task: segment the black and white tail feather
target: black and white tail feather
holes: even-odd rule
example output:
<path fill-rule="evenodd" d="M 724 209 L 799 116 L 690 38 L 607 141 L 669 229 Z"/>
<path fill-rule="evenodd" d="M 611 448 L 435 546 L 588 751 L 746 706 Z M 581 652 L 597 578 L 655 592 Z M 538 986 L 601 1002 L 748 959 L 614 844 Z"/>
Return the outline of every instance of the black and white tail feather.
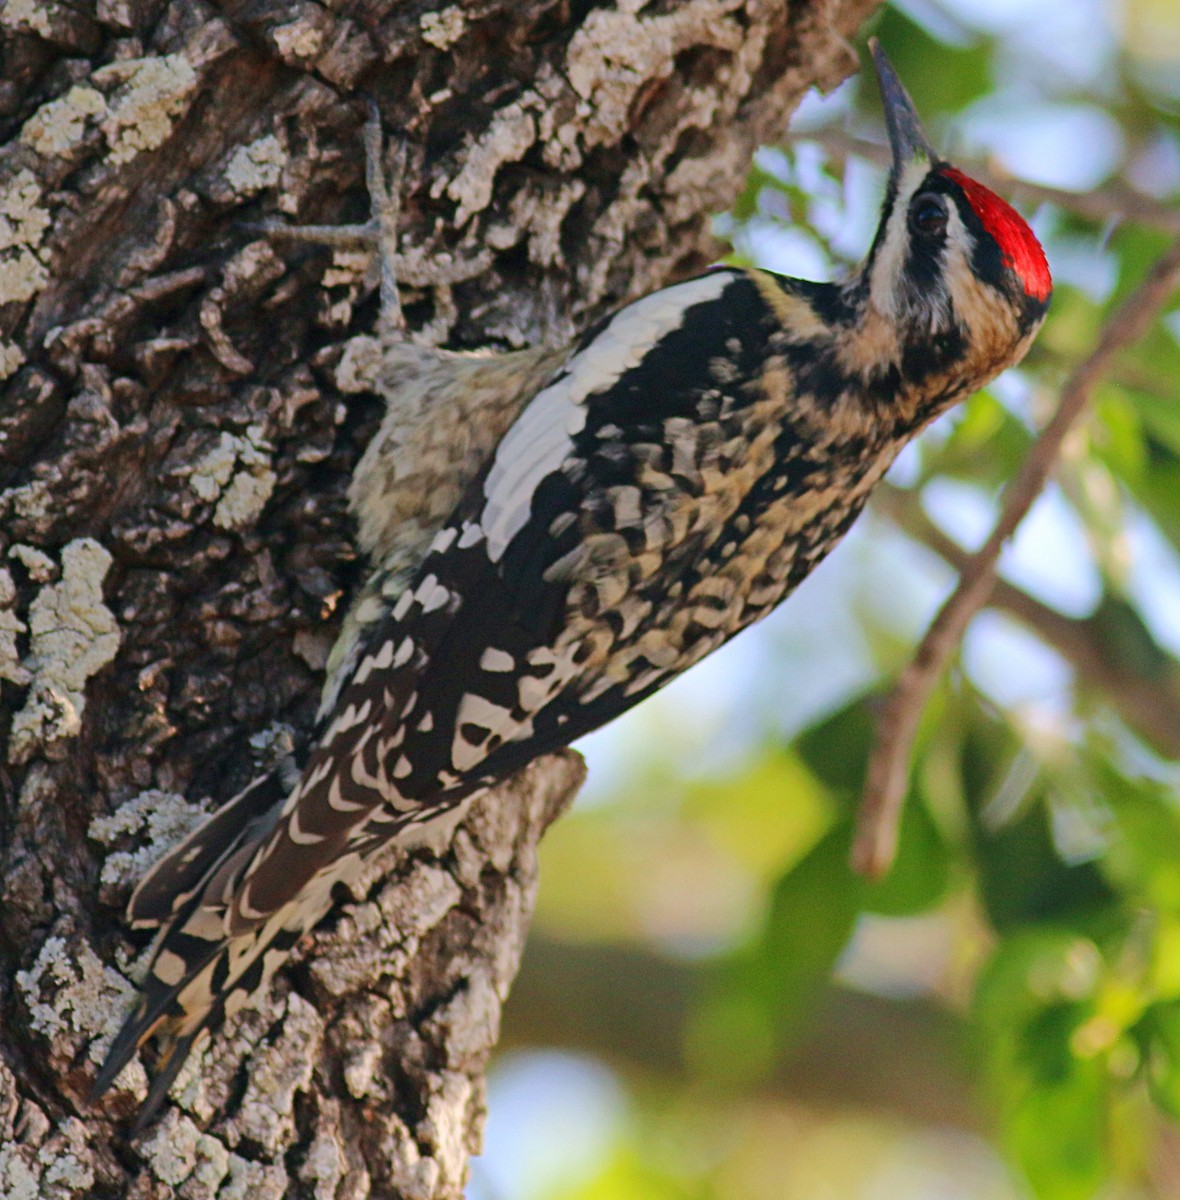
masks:
<path fill-rule="evenodd" d="M 264 775 L 257 778 L 155 863 L 135 888 L 126 910 L 131 927 L 143 930 L 168 927 L 169 935 L 161 938 L 135 1009 L 120 1029 L 93 1084 L 93 1097 L 102 1096 L 137 1050 L 163 1020 L 176 1015 L 172 1008 L 177 995 L 219 954 L 220 942 L 206 940 L 197 945 L 184 931 L 186 923 L 207 896 L 217 894 L 216 875 L 229 879 L 241 870 L 246 851 L 272 828 L 282 803 L 293 785 L 287 764 L 278 764 Z M 160 1058 L 147 1100 L 139 1111 L 139 1125 L 145 1123 L 159 1105 L 188 1054 L 199 1032 L 177 1038 Z M 168 982 L 158 966 L 162 954 L 177 955 L 182 950 L 187 953 L 187 965 L 180 977 Z M 209 1020 L 205 1027 L 214 1027 L 221 1022 Z"/>

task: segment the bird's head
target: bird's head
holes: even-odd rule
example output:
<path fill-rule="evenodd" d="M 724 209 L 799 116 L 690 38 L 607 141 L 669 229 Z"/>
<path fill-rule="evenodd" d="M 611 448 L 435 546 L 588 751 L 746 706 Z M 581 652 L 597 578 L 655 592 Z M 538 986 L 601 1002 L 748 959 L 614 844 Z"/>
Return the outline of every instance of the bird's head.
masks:
<path fill-rule="evenodd" d="M 914 105 L 875 38 L 870 42 L 882 95 L 893 159 L 880 225 L 858 282 L 869 311 L 901 355 L 901 376 L 917 384 L 926 376 L 953 373 L 976 387 L 1024 355 L 1047 310 L 1052 284 L 1044 251 L 1026 222 L 1004 199 L 936 155 L 921 127 Z"/>

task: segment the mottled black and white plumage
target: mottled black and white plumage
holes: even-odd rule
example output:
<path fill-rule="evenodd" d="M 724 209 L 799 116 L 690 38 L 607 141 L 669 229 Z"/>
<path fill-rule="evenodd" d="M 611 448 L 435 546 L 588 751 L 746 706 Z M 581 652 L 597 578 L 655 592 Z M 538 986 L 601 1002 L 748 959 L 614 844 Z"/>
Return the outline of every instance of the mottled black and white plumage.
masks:
<path fill-rule="evenodd" d="M 384 846 L 455 815 L 462 801 L 622 713 L 774 608 L 837 542 L 901 447 L 933 418 L 1023 356 L 1044 315 L 1051 287 L 1043 253 L 1023 220 L 997 197 L 933 155 L 898 79 L 877 55 L 895 159 L 877 237 L 862 269 L 843 285 L 811 283 L 733 267 L 717 269 L 636 301 L 562 351 L 528 351 L 493 360 L 422 350 L 391 329 L 362 346 L 391 412 L 359 470 L 353 496 L 363 546 L 377 564 L 333 656 L 319 727 L 302 775 L 289 789 L 273 774 L 239 795 L 157 865 L 136 890 L 128 912 L 134 924 L 162 929 L 140 1004 L 113 1045 L 96 1087 L 101 1093 L 144 1040 L 158 1030 L 168 1039 L 148 1108 L 157 1102 L 196 1036 L 245 1004 L 330 904 L 330 891 Z M 420 513 L 422 495 L 434 497 L 434 516 Z"/>

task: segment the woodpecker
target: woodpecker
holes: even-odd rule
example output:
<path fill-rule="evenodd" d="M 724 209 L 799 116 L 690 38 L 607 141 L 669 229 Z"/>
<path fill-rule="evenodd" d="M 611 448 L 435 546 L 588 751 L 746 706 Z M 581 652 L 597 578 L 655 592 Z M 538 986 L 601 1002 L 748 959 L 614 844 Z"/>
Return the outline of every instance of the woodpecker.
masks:
<path fill-rule="evenodd" d="M 1052 282 L 1043 250 L 1025 221 L 1002 199 L 933 152 L 910 99 L 879 46 L 872 44 L 893 158 L 878 229 L 863 266 L 842 283 L 814 283 L 751 269 L 720 267 L 631 303 L 566 347 L 482 358 L 416 347 L 402 330 L 394 271 L 398 192 L 382 176 L 380 125 L 365 130 L 373 220 L 359 232 L 376 242 L 382 267 L 380 331 L 350 351 L 389 402 L 388 416 L 360 463 L 350 492 L 361 545 L 375 564 L 333 653 L 316 728 L 302 772 L 272 772 L 231 800 L 152 868 L 130 898 L 129 921 L 160 932 L 138 1003 L 111 1046 L 93 1089 L 100 1097 L 143 1042 L 157 1033 L 164 1042 L 141 1122 L 160 1101 L 196 1039 L 249 1002 L 330 905 L 333 885 L 351 879 L 378 851 L 454 821 L 466 803 L 541 755 L 566 745 L 635 705 L 778 605 L 837 543 L 901 448 L 932 420 L 1024 356 L 1047 311 Z"/>

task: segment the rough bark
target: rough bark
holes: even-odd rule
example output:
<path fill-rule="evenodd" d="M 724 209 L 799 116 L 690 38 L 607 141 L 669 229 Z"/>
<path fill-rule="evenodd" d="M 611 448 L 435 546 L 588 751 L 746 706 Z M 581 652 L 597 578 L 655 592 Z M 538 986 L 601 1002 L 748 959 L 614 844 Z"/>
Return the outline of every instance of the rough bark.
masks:
<path fill-rule="evenodd" d="M 95 1112 L 83 1100 L 96 1060 L 125 1007 L 137 957 L 120 912 L 134 876 L 208 807 L 225 799 L 309 727 L 325 655 L 357 573 L 343 493 L 378 413 L 376 399 L 342 401 L 332 374 L 343 341 L 371 327 L 376 307 L 363 262 L 313 249 L 271 246 L 247 226 L 270 215 L 306 223 L 364 216 L 360 136 L 366 93 L 407 143 L 400 271 L 410 323 L 424 339 L 463 347 L 560 341 L 619 303 L 706 264 L 715 253 L 706 218 L 735 197 L 756 144 L 777 139 L 807 85 L 831 86 L 856 66 L 844 40 L 876 0 L 691 0 L 687 3 L 484 0 L 479 3 L 133 0 L 9 0 L 0 11 L 0 1093 L 0 1196 L 456 1197 L 482 1126 L 482 1076 L 531 912 L 537 839 L 582 779 L 576 755 L 545 759 L 477 806 L 448 849 L 403 860 L 334 913 L 261 1011 L 245 1015 L 192 1061 L 161 1123 L 129 1142 L 120 1119 L 133 1107 L 134 1086 Z"/>

